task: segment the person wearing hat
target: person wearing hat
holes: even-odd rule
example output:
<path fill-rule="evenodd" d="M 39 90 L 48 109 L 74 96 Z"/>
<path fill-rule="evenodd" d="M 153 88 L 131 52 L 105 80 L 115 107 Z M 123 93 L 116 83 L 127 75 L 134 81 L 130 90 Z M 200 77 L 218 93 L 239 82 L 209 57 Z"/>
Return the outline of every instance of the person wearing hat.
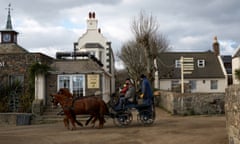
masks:
<path fill-rule="evenodd" d="M 142 81 L 141 86 L 141 93 L 143 93 L 139 96 L 142 98 L 143 98 L 143 104 L 150 105 L 153 103 L 153 94 L 151 86 L 149 81 L 143 73 L 140 78 L 141 78 Z"/>

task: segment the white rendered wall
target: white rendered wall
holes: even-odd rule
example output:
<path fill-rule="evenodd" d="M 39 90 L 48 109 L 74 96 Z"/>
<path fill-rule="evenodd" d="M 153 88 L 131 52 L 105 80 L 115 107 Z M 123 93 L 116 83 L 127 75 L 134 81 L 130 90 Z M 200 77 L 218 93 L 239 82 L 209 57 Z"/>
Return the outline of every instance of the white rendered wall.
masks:
<path fill-rule="evenodd" d="M 235 72 L 236 69 L 240 69 L 240 57 L 236 57 L 232 59 L 232 70 L 233 84 L 239 84 L 240 83 L 239 80 L 236 79 Z"/>

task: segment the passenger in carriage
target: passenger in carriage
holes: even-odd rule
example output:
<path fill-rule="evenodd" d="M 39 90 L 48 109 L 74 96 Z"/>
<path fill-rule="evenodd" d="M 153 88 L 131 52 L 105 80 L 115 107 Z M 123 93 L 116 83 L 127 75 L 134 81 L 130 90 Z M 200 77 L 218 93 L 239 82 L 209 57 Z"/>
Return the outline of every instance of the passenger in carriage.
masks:
<path fill-rule="evenodd" d="M 127 78 L 125 82 L 124 86 L 125 85 L 120 92 L 119 106 L 118 104 L 119 109 L 123 109 L 124 105 L 129 101 L 130 102 L 134 102 L 135 92 L 135 88 L 133 84 L 133 81 L 128 78 L 128 80 Z"/>
<path fill-rule="evenodd" d="M 128 79 L 126 79 L 125 84 L 124 84 L 122 89 L 121 87 L 120 93 L 120 97 L 124 97 L 128 89 Z"/>
<path fill-rule="evenodd" d="M 137 101 L 135 100 L 136 94 L 136 90 L 134 86 L 134 83 L 132 79 L 130 79 L 127 81 L 128 85 L 128 89 L 125 95 L 126 101 L 124 102 L 129 103 L 134 103 Z"/>

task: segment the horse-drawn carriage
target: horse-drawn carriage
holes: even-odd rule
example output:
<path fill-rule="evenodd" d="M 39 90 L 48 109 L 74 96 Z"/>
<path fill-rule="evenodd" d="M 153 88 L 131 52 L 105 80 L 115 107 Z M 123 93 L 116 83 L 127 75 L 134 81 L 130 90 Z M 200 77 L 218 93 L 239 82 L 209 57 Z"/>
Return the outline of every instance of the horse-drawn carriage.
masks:
<path fill-rule="evenodd" d="M 110 109 L 110 116 L 113 118 L 114 122 L 115 125 L 123 127 L 128 125 L 132 122 L 133 118 L 133 116 L 132 111 L 135 110 L 137 111 L 137 119 L 139 123 L 141 123 L 146 126 L 147 125 L 152 125 L 155 119 L 155 114 L 154 99 L 151 100 L 151 103 L 146 104 L 142 104 L 137 98 L 137 95 L 135 98 L 134 102 L 125 101 L 122 106 L 119 106 L 119 97 L 115 95 L 112 95 L 111 98 L 109 105 Z"/>
<path fill-rule="evenodd" d="M 137 120 L 143 124 L 145 125 L 149 125 L 153 123 L 155 119 L 155 115 L 154 100 L 150 100 L 153 102 L 147 104 L 127 103 L 129 102 L 124 103 L 123 107 L 119 108 L 118 103 L 118 97 L 116 96 L 112 96 L 109 104 L 108 105 L 100 98 L 102 97 L 92 96 L 75 99 L 71 93 L 67 89 L 61 88 L 58 93 L 52 95 L 53 99 L 52 103 L 53 102 L 56 107 L 59 102 L 62 107 L 65 115 L 64 122 L 65 126 L 69 129 L 69 119 L 72 124 L 72 129 L 76 129 L 75 123 L 75 121 L 78 125 L 83 126 L 80 122 L 76 120 L 76 115 L 90 115 L 89 119 L 87 120 L 86 125 L 92 120 L 93 125 L 97 119 L 98 121 L 99 119 L 99 128 L 103 128 L 103 125 L 105 121 L 104 118 L 109 117 L 113 119 L 115 125 L 123 127 L 128 125 L 132 122 L 133 118 L 132 109 L 136 109 L 138 113 L 137 116 Z M 91 119 L 94 118 L 93 120 Z"/>

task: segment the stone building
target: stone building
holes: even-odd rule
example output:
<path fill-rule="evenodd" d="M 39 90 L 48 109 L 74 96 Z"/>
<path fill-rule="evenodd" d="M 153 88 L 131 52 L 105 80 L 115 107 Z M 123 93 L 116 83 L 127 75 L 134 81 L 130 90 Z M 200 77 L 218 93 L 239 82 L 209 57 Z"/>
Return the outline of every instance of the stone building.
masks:
<path fill-rule="evenodd" d="M 111 43 L 101 34 L 100 29 L 97 28 L 97 23 L 98 21 L 95 17 L 95 13 L 90 12 L 89 17 L 87 21 L 87 30 L 78 40 L 74 45 L 73 51 L 67 52 L 56 52 L 56 59 L 52 65 L 53 71 L 50 77 L 48 84 L 51 84 L 47 87 L 49 88 L 48 93 L 55 92 L 59 89 L 63 87 L 67 87 L 75 96 L 84 96 L 93 95 L 97 92 L 99 92 L 106 103 L 110 100 L 110 94 L 115 91 L 115 78 L 114 59 L 113 52 L 111 47 Z M 54 84 L 50 82 L 56 82 Z"/>
<path fill-rule="evenodd" d="M 16 93 L 9 97 L 9 104 L 10 106 L 9 111 L 17 112 L 20 111 L 19 107 L 21 107 L 21 103 L 19 103 L 20 99 L 20 96 L 25 95 L 27 95 L 27 93 L 29 89 L 29 82 L 30 78 L 29 73 L 29 68 L 35 63 L 49 64 L 51 63 L 53 59 L 52 58 L 41 53 L 31 53 L 19 45 L 17 41 L 18 37 L 18 32 L 13 29 L 11 20 L 10 7 L 8 9 L 8 14 L 7 21 L 5 29 L 1 30 L 0 29 L 1 34 L 0 53 L 0 85 L 1 87 L 5 85 L 6 84 L 11 84 L 17 81 L 21 83 L 21 88 L 20 93 Z"/>
<path fill-rule="evenodd" d="M 41 53 L 32 53 L 17 44 L 18 32 L 13 29 L 11 19 L 10 8 L 9 6 L 6 28 L 0 31 L 1 32 L 0 55 L 0 80 L 1 78 L 0 86 L 4 83 L 10 83 L 16 80 L 21 82 L 21 84 L 23 91 L 21 94 L 14 96 L 13 100 L 10 100 L 14 103 L 11 111 L 19 111 L 18 108 L 20 105 L 18 102 L 21 95 L 25 94 L 29 89 L 29 79 L 30 81 L 29 70 L 33 64 L 44 64 L 51 68 L 48 75 L 38 74 L 35 77 L 35 82 L 34 89 L 35 93 L 33 103 L 32 110 L 35 114 L 42 113 L 43 108 L 51 105 L 50 99 L 50 94 L 55 93 L 61 88 L 64 87 L 69 88 L 73 95 L 79 97 L 100 94 L 104 101 L 108 102 L 110 98 L 110 94 L 114 92 L 115 88 L 114 60 L 113 53 L 111 46 L 111 42 L 107 41 L 96 27 L 97 27 L 97 21 L 95 18 L 95 13 L 91 13 L 90 20 L 87 20 L 88 24 L 87 32 L 83 36 L 79 38 L 78 42 L 74 44 L 73 52 L 56 52 L 56 59 L 45 55 Z M 95 37 L 90 36 L 95 34 Z"/>

